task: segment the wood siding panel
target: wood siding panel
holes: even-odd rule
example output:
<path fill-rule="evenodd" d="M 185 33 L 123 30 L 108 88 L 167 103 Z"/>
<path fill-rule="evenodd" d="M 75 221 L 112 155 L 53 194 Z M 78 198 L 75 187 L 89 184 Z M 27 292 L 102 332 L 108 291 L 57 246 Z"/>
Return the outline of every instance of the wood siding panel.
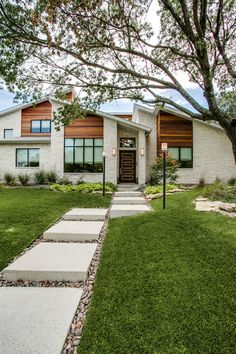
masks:
<path fill-rule="evenodd" d="M 83 119 L 79 119 L 75 120 L 72 124 L 67 127 L 65 127 L 65 133 L 64 133 L 66 138 L 102 138 L 103 136 L 103 119 L 102 117 L 94 116 L 89 116 Z"/>
<path fill-rule="evenodd" d="M 193 130 L 192 121 L 164 112 L 160 112 L 159 116 L 157 118 L 157 131 L 158 153 L 162 152 L 161 151 L 161 143 L 166 142 L 169 147 L 176 147 L 180 146 L 187 147 L 193 147 Z"/>
<path fill-rule="evenodd" d="M 37 104 L 38 105 L 34 106 L 29 107 L 22 110 L 21 121 L 21 135 L 22 137 L 33 136 L 38 137 L 36 136 L 44 137 L 52 135 L 49 133 L 31 133 L 31 120 L 51 120 L 51 116 L 52 108 L 51 103 L 48 101 Z"/>

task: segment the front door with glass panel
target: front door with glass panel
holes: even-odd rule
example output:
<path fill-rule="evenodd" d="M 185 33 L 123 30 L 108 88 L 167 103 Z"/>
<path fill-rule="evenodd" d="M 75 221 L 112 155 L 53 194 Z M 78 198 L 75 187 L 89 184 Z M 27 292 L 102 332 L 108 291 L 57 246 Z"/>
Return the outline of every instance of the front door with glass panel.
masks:
<path fill-rule="evenodd" d="M 123 150 L 125 151 L 120 150 L 120 168 L 119 179 L 121 183 L 131 183 L 135 182 L 136 159 L 136 151 L 128 150 Z"/>

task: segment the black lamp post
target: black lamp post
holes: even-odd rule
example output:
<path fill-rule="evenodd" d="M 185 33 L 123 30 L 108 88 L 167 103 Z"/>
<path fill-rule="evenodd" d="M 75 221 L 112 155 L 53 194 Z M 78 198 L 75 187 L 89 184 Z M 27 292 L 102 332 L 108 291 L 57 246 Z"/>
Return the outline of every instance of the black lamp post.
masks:
<path fill-rule="evenodd" d="M 163 153 L 163 209 L 165 209 L 166 205 L 166 155 L 168 150 L 168 146 L 167 143 L 162 143 L 161 145 L 161 149 Z"/>
<path fill-rule="evenodd" d="M 104 150 L 102 156 L 103 154 L 103 196 L 105 196 L 105 165 L 106 157 L 106 153 Z"/>

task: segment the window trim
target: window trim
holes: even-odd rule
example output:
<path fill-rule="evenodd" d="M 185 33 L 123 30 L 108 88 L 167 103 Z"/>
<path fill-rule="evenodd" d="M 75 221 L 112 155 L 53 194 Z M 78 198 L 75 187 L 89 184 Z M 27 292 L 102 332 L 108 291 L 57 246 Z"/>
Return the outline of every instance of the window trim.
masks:
<path fill-rule="evenodd" d="M 64 173 L 86 174 L 92 173 L 90 174 L 99 173 L 103 173 L 103 167 L 102 165 L 102 171 L 100 172 L 94 171 L 94 164 L 95 148 L 98 147 L 102 148 L 103 150 L 104 145 L 104 141 L 103 137 L 99 138 L 81 138 L 77 137 L 73 138 L 69 137 L 65 137 L 64 140 Z M 75 166 L 75 147 L 79 147 L 83 148 L 83 171 L 79 172 L 69 172 L 65 171 L 65 164 L 66 166 L 65 159 L 65 155 L 66 147 L 68 147 L 73 148 L 73 163 L 71 163 L 71 165 Z M 93 167 L 93 171 L 87 172 L 84 171 L 84 166 L 85 164 L 84 160 L 85 156 L 85 149 L 86 147 L 94 149 L 93 150 L 93 161 L 92 165 Z M 82 139 L 83 141 L 83 145 L 79 146 L 76 146 L 75 143 L 75 139 Z M 96 139 L 100 139 L 103 141 L 103 145 L 101 146 L 97 146 L 95 145 L 95 141 Z M 72 139 L 73 141 L 73 145 L 68 145 L 66 146 L 65 143 L 66 139 Z M 90 139 L 93 140 L 93 145 L 85 145 L 85 141 L 86 139 Z M 103 162 L 101 164 L 103 165 Z"/>
<path fill-rule="evenodd" d="M 16 168 L 39 168 L 40 166 L 40 148 L 16 148 L 15 157 L 15 164 Z M 27 152 L 27 166 L 17 166 L 17 151 L 19 150 L 26 150 Z M 29 150 L 39 150 L 39 162 L 38 166 L 29 166 Z"/>
<path fill-rule="evenodd" d="M 7 129 L 4 129 L 3 135 L 4 139 L 7 139 L 9 138 L 6 138 L 5 133 L 7 131 L 11 130 L 12 132 L 12 137 L 10 138 L 9 139 L 13 138 L 13 135 L 14 129 L 10 128 L 5 128 Z"/>
<path fill-rule="evenodd" d="M 33 134 L 47 134 L 51 133 L 51 119 L 32 119 L 30 123 L 30 132 Z M 32 122 L 36 122 L 34 121 L 40 122 L 40 132 L 33 132 L 32 129 Z M 45 121 L 50 122 L 50 124 L 49 131 L 47 132 L 42 132 L 42 122 Z"/>
<path fill-rule="evenodd" d="M 180 165 L 181 163 L 181 148 L 187 148 L 191 149 L 191 165 L 192 163 L 191 167 L 180 166 L 179 168 L 185 168 L 183 169 L 189 168 L 193 168 L 193 147 L 191 146 L 192 147 L 188 146 L 168 146 L 168 150 L 170 148 L 174 148 L 178 149 L 178 152 L 179 160 L 175 160 L 177 161 L 179 161 Z M 169 150 L 168 153 L 169 155 Z M 176 159 L 172 159 L 174 160 Z M 182 162 L 184 162 L 183 160 Z"/>

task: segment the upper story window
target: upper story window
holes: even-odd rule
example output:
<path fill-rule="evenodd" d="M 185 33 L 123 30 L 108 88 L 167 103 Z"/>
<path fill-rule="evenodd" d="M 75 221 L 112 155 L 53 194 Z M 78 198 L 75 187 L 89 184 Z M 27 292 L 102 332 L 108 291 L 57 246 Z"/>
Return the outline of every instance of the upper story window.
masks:
<path fill-rule="evenodd" d="M 16 151 L 16 167 L 39 167 L 39 148 L 17 148 Z"/>
<path fill-rule="evenodd" d="M 193 155 L 192 148 L 190 147 L 169 147 L 168 149 L 168 153 L 171 157 L 172 159 L 177 161 L 180 163 L 180 167 L 183 168 L 192 168 L 193 166 Z"/>
<path fill-rule="evenodd" d="M 123 137 L 125 138 L 120 138 L 120 148 L 135 148 L 136 146 L 136 139 L 134 138 L 129 138 Z"/>
<path fill-rule="evenodd" d="M 51 131 L 51 120 L 31 120 L 31 133 L 50 133 Z"/>
<path fill-rule="evenodd" d="M 65 138 L 64 167 L 64 171 L 66 172 L 81 173 L 79 172 L 86 173 L 95 172 L 99 173 L 103 171 L 103 139 L 97 138 Z"/>
<path fill-rule="evenodd" d="M 13 129 L 4 129 L 4 139 L 9 139 L 13 138 Z"/>

